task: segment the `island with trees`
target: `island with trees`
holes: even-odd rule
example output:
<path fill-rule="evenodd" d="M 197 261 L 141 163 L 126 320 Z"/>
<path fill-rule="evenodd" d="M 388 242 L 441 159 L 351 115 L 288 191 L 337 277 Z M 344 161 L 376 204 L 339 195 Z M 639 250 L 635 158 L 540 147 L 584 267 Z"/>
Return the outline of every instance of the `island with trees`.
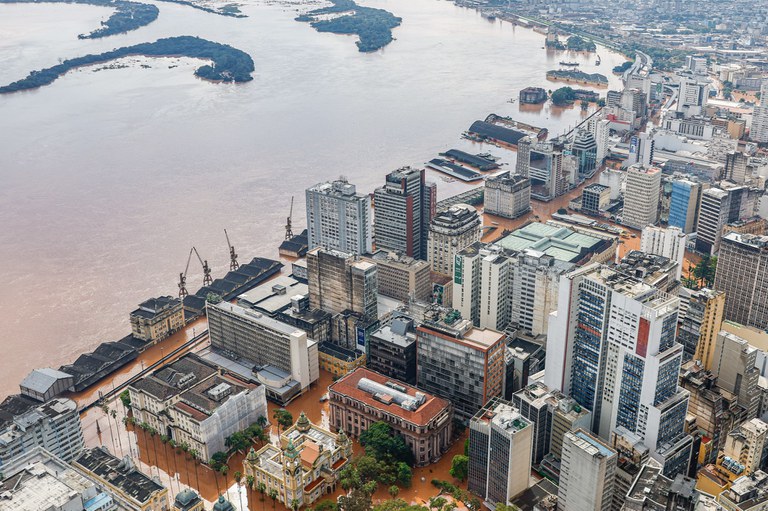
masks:
<path fill-rule="evenodd" d="M 319 32 L 329 32 L 337 34 L 356 34 L 359 38 L 356 44 L 360 52 L 372 52 L 382 48 L 393 40 L 391 30 L 401 24 L 402 19 L 385 10 L 361 6 L 350 0 L 331 0 L 332 5 L 310 11 L 297 17 L 295 21 L 307 22 Z"/>
<path fill-rule="evenodd" d="M 545 73 L 548 80 L 563 81 L 590 85 L 603 86 L 608 86 L 608 80 L 606 76 L 598 73 L 587 73 L 576 70 L 552 70 Z"/>
<path fill-rule="evenodd" d="M 79 39 L 95 39 L 128 32 L 147 25 L 156 20 L 159 14 L 159 10 L 155 5 L 124 0 L 0 0 L 0 3 L 10 4 L 15 3 L 73 3 L 98 6 L 111 8 L 115 10 L 107 20 L 101 22 L 101 27 L 87 34 L 79 34 Z"/>
<path fill-rule="evenodd" d="M 252 74 L 255 69 L 253 60 L 248 54 L 231 46 L 191 36 L 181 36 L 161 39 L 151 43 L 143 43 L 117 49 L 100 54 L 93 54 L 66 60 L 55 66 L 41 70 L 33 71 L 25 78 L 0 88 L 0 94 L 33 89 L 48 85 L 67 72 L 78 67 L 102 63 L 128 56 L 171 57 L 187 57 L 208 60 L 212 62 L 198 68 L 195 72 L 196 76 L 207 80 L 223 82 L 246 82 L 253 79 Z"/>
<path fill-rule="evenodd" d="M 224 16 L 239 18 L 246 18 L 247 16 L 241 12 L 238 5 L 234 3 L 229 3 L 221 7 L 217 8 L 208 7 L 208 6 L 197 3 L 193 0 L 158 0 L 164 2 L 173 3 L 186 6 L 213 14 Z"/>
<path fill-rule="evenodd" d="M 552 92 L 551 97 L 552 103 L 558 106 L 565 106 L 571 104 L 576 98 L 576 92 L 570 87 L 562 87 Z"/>
<path fill-rule="evenodd" d="M 618 74 L 622 74 L 629 69 L 633 65 L 633 61 L 625 61 L 625 62 L 621 64 L 616 66 L 612 69 L 613 73 Z"/>
<path fill-rule="evenodd" d="M 574 51 L 581 51 L 594 52 L 597 48 L 595 43 L 589 39 L 585 39 L 577 35 L 573 35 L 568 38 L 566 45 L 566 49 Z"/>

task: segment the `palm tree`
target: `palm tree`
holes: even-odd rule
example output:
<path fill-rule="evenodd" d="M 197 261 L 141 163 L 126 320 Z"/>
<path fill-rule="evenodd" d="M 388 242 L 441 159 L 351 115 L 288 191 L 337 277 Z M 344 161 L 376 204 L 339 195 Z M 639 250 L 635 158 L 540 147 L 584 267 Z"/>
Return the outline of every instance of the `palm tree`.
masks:
<path fill-rule="evenodd" d="M 214 473 L 215 483 L 217 490 L 217 496 L 221 494 L 220 489 L 218 483 L 218 470 L 212 469 Z M 212 458 L 209 462 L 209 464 L 212 468 L 215 465 L 215 462 Z"/>
<path fill-rule="evenodd" d="M 112 429 L 110 417 L 110 409 L 108 405 L 104 403 L 101 408 L 103 412 L 107 419 L 110 432 L 110 437 L 112 442 L 113 450 L 113 454 L 117 451 L 113 433 L 112 434 Z"/>
<path fill-rule="evenodd" d="M 389 487 L 388 491 L 391 497 L 394 499 L 398 496 L 399 492 L 400 491 L 398 486 L 394 485 L 393 485 Z"/>
<path fill-rule="evenodd" d="M 293 511 L 297 511 L 301 504 L 299 500 L 294 498 L 291 502 L 291 507 Z"/>
<path fill-rule="evenodd" d="M 240 504 L 240 509 L 243 509 L 242 498 L 242 494 L 241 490 L 240 483 L 242 479 L 242 473 L 239 471 L 235 471 L 233 475 L 233 478 L 236 483 L 238 487 L 238 493 Z"/>
<path fill-rule="evenodd" d="M 265 428 L 268 423 L 268 421 L 266 417 L 262 415 L 263 416 L 259 416 L 256 422 L 260 427 Z"/>
<path fill-rule="evenodd" d="M 110 413 L 111 416 L 115 423 L 115 428 L 117 433 L 117 437 L 120 448 L 121 454 L 122 454 L 123 449 L 120 434 L 117 418 L 117 411 L 116 409 L 112 409 Z"/>
<path fill-rule="evenodd" d="M 261 495 L 260 499 L 262 502 L 262 509 L 264 509 L 265 505 L 265 498 L 266 486 L 264 482 L 259 482 L 257 485 L 257 490 L 260 494 Z"/>
<path fill-rule="evenodd" d="M 255 478 L 253 475 L 250 475 L 246 476 L 246 484 L 248 500 L 250 502 L 252 502 L 252 495 L 255 490 Z"/>
<path fill-rule="evenodd" d="M 273 489 L 269 491 L 269 497 L 272 499 L 273 503 L 273 510 L 275 509 L 276 501 L 278 497 L 278 492 L 275 490 Z"/>
<path fill-rule="evenodd" d="M 196 480 L 196 488 L 200 488 L 199 482 L 198 467 L 198 466 L 200 459 L 199 451 L 195 449 L 192 449 L 190 453 L 192 458 L 195 474 Z"/>

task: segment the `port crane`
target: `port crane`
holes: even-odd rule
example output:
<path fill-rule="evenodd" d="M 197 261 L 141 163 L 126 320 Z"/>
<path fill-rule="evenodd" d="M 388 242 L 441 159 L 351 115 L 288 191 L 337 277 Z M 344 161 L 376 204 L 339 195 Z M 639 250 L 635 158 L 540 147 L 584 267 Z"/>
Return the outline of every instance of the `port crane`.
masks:
<path fill-rule="evenodd" d="M 285 234 L 285 240 L 289 240 L 293 237 L 292 228 L 292 215 L 294 199 L 294 195 L 291 198 L 291 203 L 289 215 L 287 218 L 285 228 L 286 233 Z"/>
<path fill-rule="evenodd" d="M 238 255 L 235 251 L 235 249 L 230 242 L 227 231 L 228 230 L 224 229 L 225 234 L 229 250 L 230 258 L 230 271 L 235 271 L 239 268 L 239 264 L 237 260 Z"/>
<path fill-rule="evenodd" d="M 204 274 L 203 279 L 203 285 L 206 286 L 212 283 L 211 271 L 207 261 L 202 259 L 196 248 L 193 246 L 190 250 L 187 263 L 184 272 L 179 274 L 179 281 L 178 285 L 179 289 L 179 298 L 183 300 L 189 294 L 186 288 L 186 279 L 193 252 L 195 253 L 203 269 Z"/>

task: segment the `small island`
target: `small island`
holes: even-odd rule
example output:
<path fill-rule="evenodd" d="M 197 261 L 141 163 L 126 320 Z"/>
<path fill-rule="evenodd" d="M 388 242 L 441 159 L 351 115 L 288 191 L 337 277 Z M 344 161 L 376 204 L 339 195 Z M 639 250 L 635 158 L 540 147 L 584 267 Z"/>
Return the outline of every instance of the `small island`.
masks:
<path fill-rule="evenodd" d="M 633 65 L 633 61 L 625 61 L 625 62 L 621 64 L 616 66 L 612 69 L 613 73 L 618 74 L 622 74 L 626 71 Z"/>
<path fill-rule="evenodd" d="M 551 70 L 546 73 L 547 79 L 555 81 L 561 81 L 591 85 L 602 86 L 608 86 L 608 80 L 606 76 L 598 73 L 587 73 L 576 70 Z"/>
<path fill-rule="evenodd" d="M 546 47 L 559 50 L 595 52 L 597 48 L 596 44 L 592 41 L 581 37 L 577 35 L 570 36 L 564 44 L 555 34 L 555 37 L 551 39 L 548 38 L 545 44 Z"/>
<path fill-rule="evenodd" d="M 295 21 L 307 22 L 319 32 L 329 32 L 337 34 L 356 34 L 359 38 L 356 44 L 360 52 L 373 52 L 389 44 L 393 39 L 391 30 L 401 24 L 402 19 L 385 10 L 361 6 L 350 0 L 331 0 L 331 6 L 310 11 L 297 17 Z M 331 16 L 337 14 L 340 16 Z"/>
<path fill-rule="evenodd" d="M 147 25 L 156 20 L 159 14 L 159 10 L 155 5 L 123 0 L 0 0 L 0 3 L 74 3 L 112 8 L 116 11 L 105 21 L 101 22 L 102 27 L 87 34 L 77 36 L 81 39 L 95 39 L 128 32 Z"/>
<path fill-rule="evenodd" d="M 162 39 L 152 43 L 143 43 L 114 50 L 100 54 L 94 54 L 66 60 L 55 66 L 41 70 L 33 71 L 25 78 L 0 88 L 0 94 L 38 88 L 51 83 L 72 69 L 93 64 L 98 64 L 129 56 L 168 57 L 189 57 L 210 60 L 211 64 L 203 65 L 195 71 L 195 75 L 203 79 L 220 82 L 246 82 L 252 80 L 252 74 L 255 68 L 252 58 L 246 53 L 231 46 L 191 36 L 181 36 Z"/>
<path fill-rule="evenodd" d="M 239 18 L 246 18 L 248 15 L 242 14 L 237 4 L 233 3 L 230 3 L 218 8 L 213 8 L 197 3 L 193 0 L 158 0 L 164 2 L 173 3 L 186 6 L 213 14 L 224 16 Z"/>

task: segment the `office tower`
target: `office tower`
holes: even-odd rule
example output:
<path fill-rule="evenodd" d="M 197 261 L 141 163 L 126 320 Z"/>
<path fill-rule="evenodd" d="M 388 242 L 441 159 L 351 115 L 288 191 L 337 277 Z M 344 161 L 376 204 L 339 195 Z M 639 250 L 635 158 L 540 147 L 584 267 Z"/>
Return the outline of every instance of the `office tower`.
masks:
<path fill-rule="evenodd" d="M 452 205 L 448 210 L 439 213 L 431 220 L 428 243 L 429 250 L 428 259 L 433 271 L 445 275 L 452 275 L 454 259 L 456 253 L 473 243 L 480 240 L 482 223 L 479 215 L 474 207 L 464 204 Z"/>
<path fill-rule="evenodd" d="M 768 80 L 764 79 L 761 85 L 761 96 L 759 102 L 754 108 L 751 127 L 750 130 L 750 139 L 759 143 L 768 143 Z"/>
<path fill-rule="evenodd" d="M 557 506 L 558 511 L 583 511 L 588 510 L 607 511 L 611 509 L 614 488 L 618 454 L 607 445 L 584 430 L 577 431 L 565 433 L 563 441 L 562 457 Z"/>
<path fill-rule="evenodd" d="M 686 117 L 699 116 L 703 114 L 706 106 L 709 93 L 709 83 L 690 74 L 681 74 L 679 77 L 679 90 L 676 111 Z"/>
<path fill-rule="evenodd" d="M 726 156 L 725 167 L 723 177 L 723 179 L 730 181 L 737 184 L 744 184 L 751 176 L 751 169 L 748 169 L 749 158 L 743 152 L 735 151 L 731 151 Z"/>
<path fill-rule="evenodd" d="M 534 142 L 531 137 L 523 137 L 518 142 L 517 149 L 518 147 L 518 152 L 515 170 L 515 174 L 529 179 L 530 167 L 530 155 L 532 146 Z"/>
<path fill-rule="evenodd" d="M 739 404 L 747 411 L 747 417 L 756 417 L 759 405 L 760 393 L 758 387 L 758 380 L 760 376 L 760 372 L 756 365 L 758 350 L 753 347 L 744 339 L 732 333 L 720 331 L 717 336 L 715 348 L 713 355 L 712 371 L 717 377 L 717 383 L 718 387 L 736 396 Z"/>
<path fill-rule="evenodd" d="M 531 422 L 521 416 L 518 410 L 509 402 L 496 398 L 489 402 L 473 416 L 470 422 L 469 447 L 468 490 L 488 502 L 495 504 L 506 504 L 513 498 L 528 488 L 531 468 L 532 428 Z"/>
<path fill-rule="evenodd" d="M 743 423 L 727 435 L 723 449 L 723 455 L 738 463 L 744 467 L 746 475 L 756 472 L 760 467 L 764 449 L 768 438 L 768 425 L 757 417 Z"/>
<path fill-rule="evenodd" d="M 376 264 L 378 277 L 378 293 L 405 303 L 412 299 L 419 301 L 431 301 L 431 288 L 430 265 L 426 260 L 419 260 L 412 257 L 400 255 L 396 253 L 378 250 L 368 259 Z"/>
<path fill-rule="evenodd" d="M 680 325 L 678 339 L 684 348 L 683 363 L 693 359 L 699 361 L 706 370 L 712 370 L 713 356 L 718 332 L 720 331 L 726 299 L 725 293 L 705 288 L 697 291 L 688 291 L 688 307 L 685 316 Z"/>
<path fill-rule="evenodd" d="M 491 177 L 485 180 L 484 203 L 484 213 L 509 218 L 516 218 L 530 211 L 530 201 L 531 183 L 527 178 L 507 172 Z"/>
<path fill-rule="evenodd" d="M 266 316 L 258 312 L 225 302 L 217 304 L 208 304 L 206 308 L 211 343 L 211 347 L 232 358 L 265 367 L 272 366 L 294 381 L 290 386 L 295 392 L 304 392 L 319 376 L 316 342 L 308 341 L 306 332 Z M 294 395 L 286 395 L 284 399 L 290 399 Z M 314 345 L 314 355 L 311 353 Z"/>
<path fill-rule="evenodd" d="M 599 168 L 608 154 L 610 130 L 610 120 L 604 119 L 602 115 L 596 115 L 591 117 L 587 122 L 587 128 L 592 134 L 596 144 L 596 164 Z"/>
<path fill-rule="evenodd" d="M 628 168 L 626 179 L 626 191 L 624 197 L 624 208 L 622 216 L 622 223 L 640 230 L 647 226 L 657 224 L 659 217 L 659 204 L 661 181 L 661 170 L 657 167 L 645 167 L 641 165 L 634 165 Z"/>
<path fill-rule="evenodd" d="M 680 280 L 682 274 L 687 236 L 677 227 L 662 228 L 662 227 L 649 226 L 642 229 L 641 238 L 641 251 L 650 254 L 659 255 L 665 257 L 678 264 L 676 275 L 676 279 Z"/>
<path fill-rule="evenodd" d="M 577 129 L 571 147 L 571 151 L 577 161 L 579 177 L 579 182 L 593 177 L 597 169 L 597 143 L 593 134 L 585 129 Z"/>
<path fill-rule="evenodd" d="M 370 319 L 378 319 L 377 304 L 377 296 L 378 280 L 376 264 L 366 261 L 358 260 L 352 255 L 336 251 L 318 248 L 307 252 L 307 264 L 310 307 L 314 309 L 320 309 L 333 313 L 343 313 L 350 311 L 363 315 Z"/>
<path fill-rule="evenodd" d="M 653 165 L 653 161 L 655 149 L 655 144 L 652 133 L 643 132 L 630 138 L 629 154 L 625 164 L 629 167 L 636 165 L 644 167 L 649 167 Z"/>
<path fill-rule="evenodd" d="M 675 341 L 679 299 L 660 290 L 625 272 L 593 264 L 561 276 L 558 309 L 551 317 L 546 358 L 545 384 L 570 396 L 593 413 L 592 430 L 605 440 L 616 427 L 623 427 L 640 437 L 650 449 L 651 456 L 662 464 L 667 475 L 687 472 L 691 449 L 691 438 L 683 433 L 689 393 L 679 389 L 677 382 L 684 348 Z"/>
<path fill-rule="evenodd" d="M 510 320 L 511 276 L 513 260 L 498 245 L 485 245 L 476 242 L 456 254 L 454 264 L 453 307 L 461 313 L 463 318 L 470 319 L 474 326 L 502 331 L 506 328 Z"/>
<path fill-rule="evenodd" d="M 699 57 L 688 55 L 685 62 L 685 69 L 691 72 L 696 75 L 705 76 L 707 75 L 707 57 Z"/>
<path fill-rule="evenodd" d="M 377 248 L 424 260 L 427 260 L 427 244 L 429 224 L 436 208 L 436 198 L 433 187 L 427 186 L 425 180 L 425 170 L 405 167 L 387 174 L 384 186 L 376 189 L 374 193 L 375 213 L 374 233 Z"/>
<path fill-rule="evenodd" d="M 697 228 L 696 250 L 707 255 L 716 255 L 720 248 L 720 242 L 722 237 L 723 227 L 730 223 L 753 216 L 755 211 L 755 203 L 758 193 L 746 186 L 733 186 L 722 188 L 713 187 L 702 191 Z M 720 183 L 725 187 L 725 183 Z"/>
<path fill-rule="evenodd" d="M 454 316 L 437 321 L 427 321 L 417 328 L 417 386 L 424 391 L 447 399 L 454 404 L 456 417 L 465 423 L 486 403 L 492 398 L 502 396 L 504 391 L 506 336 L 502 333 L 488 329 L 473 328 L 469 320 L 457 320 Z"/>
<path fill-rule="evenodd" d="M 627 87 L 622 92 L 620 106 L 625 110 L 633 113 L 633 117 L 638 118 L 636 117 L 644 118 L 647 113 L 647 94 L 640 89 Z"/>
<path fill-rule="evenodd" d="M 689 234 L 695 231 L 698 218 L 699 205 L 703 188 L 701 183 L 683 179 L 679 179 L 672 182 L 672 187 L 670 205 L 669 226 L 681 229 L 685 234 Z"/>
<path fill-rule="evenodd" d="M 623 193 L 625 186 L 626 176 L 626 172 L 607 168 L 599 174 L 599 184 L 610 187 L 610 199 L 614 201 L 619 199 Z"/>
<path fill-rule="evenodd" d="M 601 211 L 607 209 L 610 204 L 610 187 L 598 183 L 594 183 L 587 186 L 583 189 L 581 207 L 581 211 L 593 215 L 599 215 Z"/>
<path fill-rule="evenodd" d="M 384 325 L 370 335 L 368 343 L 367 366 L 374 371 L 410 385 L 416 385 L 417 367 L 416 353 L 417 349 L 415 329 L 413 320 L 404 316 L 391 319 L 390 325 Z"/>
<path fill-rule="evenodd" d="M 714 289 L 725 292 L 726 298 L 724 315 L 725 319 L 764 330 L 768 330 L 768 236 L 758 236 L 732 232 L 723 237 L 717 264 Z"/>
<path fill-rule="evenodd" d="M 372 252 L 372 217 L 370 196 L 357 193 L 355 185 L 351 184 L 344 178 L 335 181 L 321 183 L 306 189 L 306 211 L 309 249 L 320 247 L 359 255 Z"/>
<path fill-rule="evenodd" d="M 548 201 L 565 193 L 569 189 L 571 184 L 578 184 L 578 165 L 575 157 L 567 150 L 562 142 L 557 140 L 548 142 L 533 141 L 530 137 L 524 137 L 518 143 L 518 157 L 516 169 L 516 173 L 531 180 L 531 197 L 541 200 Z"/>

